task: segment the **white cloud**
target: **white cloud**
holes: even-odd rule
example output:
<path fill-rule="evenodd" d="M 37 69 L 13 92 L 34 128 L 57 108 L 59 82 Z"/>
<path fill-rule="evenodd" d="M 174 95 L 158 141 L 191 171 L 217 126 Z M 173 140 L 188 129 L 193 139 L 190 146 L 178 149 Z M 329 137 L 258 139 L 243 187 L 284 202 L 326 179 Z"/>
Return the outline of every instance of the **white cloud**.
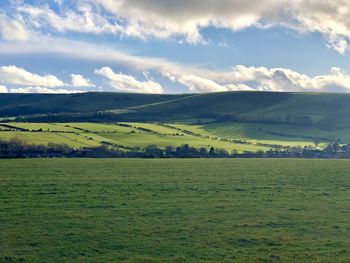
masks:
<path fill-rule="evenodd" d="M 90 2 L 100 5 L 107 11 L 114 14 L 118 20 L 126 21 L 122 26 L 122 30 L 125 35 L 145 38 L 151 36 L 159 38 L 166 38 L 179 36 L 183 36 L 187 42 L 192 43 L 202 42 L 203 38 L 200 32 L 201 29 L 209 26 L 230 28 L 234 30 L 239 30 L 258 24 L 260 16 L 254 12 L 263 7 L 260 3 L 265 1 L 260 1 L 254 4 L 254 8 L 249 2 L 227 0 L 214 2 L 207 0 L 199 1 L 199 0 L 164 1 L 148 0 L 144 1 L 122 0 L 117 1 L 103 0 L 87 0 Z"/>
<path fill-rule="evenodd" d="M 95 86 L 90 80 L 79 74 L 73 74 L 71 75 L 72 81 L 72 86 L 75 87 L 95 87 Z"/>
<path fill-rule="evenodd" d="M 160 84 L 153 81 L 149 80 L 142 82 L 137 80 L 132 76 L 126 75 L 119 73 L 120 74 L 113 72 L 112 68 L 106 67 L 104 67 L 100 69 L 95 71 L 96 74 L 103 76 L 109 80 L 109 85 L 119 91 L 135 92 L 146 93 L 156 93 L 158 94 L 163 92 L 163 90 Z"/>
<path fill-rule="evenodd" d="M 26 40 L 30 38 L 30 34 L 25 27 L 23 22 L 19 19 L 11 19 L 2 14 L 0 14 L 0 34 L 3 39 L 8 40 Z"/>
<path fill-rule="evenodd" d="M 142 0 L 78 0 L 73 5 L 60 0 L 56 0 L 58 10 L 53 10 L 47 5 L 37 5 L 25 4 L 21 1 L 12 1 L 17 14 L 15 18 L 9 18 L 0 13 L 0 32 L 5 39 L 27 40 L 30 36 L 26 28 L 45 32 L 49 29 L 59 32 L 71 31 L 97 34 L 104 33 L 118 34 L 146 39 L 152 37 L 163 39 L 172 38 L 179 38 L 190 43 L 206 42 L 200 30 L 207 27 L 225 28 L 237 31 L 252 27 L 264 28 L 275 27 L 285 27 L 303 33 L 317 32 L 324 35 L 328 46 L 343 54 L 347 51 L 350 38 L 350 4 L 348 0 L 299 0 L 295 1 L 287 0 L 256 0 L 252 1 L 230 0 L 222 0 L 213 2 L 212 0 Z"/>
<path fill-rule="evenodd" d="M 228 91 L 227 87 L 220 85 L 217 83 L 211 80 L 194 75 L 190 74 L 192 75 L 186 75 L 180 76 L 180 77 L 177 81 L 187 87 L 188 87 L 191 92 L 211 92 Z"/>
<path fill-rule="evenodd" d="M 301 32 L 318 32 L 324 35 L 331 46 L 341 53 L 346 51 L 350 36 L 350 5 L 348 0 L 321 1 L 317 0 L 300 0 L 296 1 L 286 0 L 260 0 L 252 1 L 230 0 L 222 0 L 214 2 L 210 0 L 180 0 L 176 1 L 166 0 L 162 1 L 154 0 L 120 0 L 116 1 L 106 0 L 88 0 L 86 1 L 100 5 L 120 19 L 127 21 L 123 28 L 125 34 L 133 36 L 154 36 L 160 38 L 167 38 L 173 36 L 183 36 L 189 42 L 193 43 L 202 41 L 201 29 L 208 27 L 228 28 L 236 31 L 251 27 L 260 27 L 283 26 Z"/>
<path fill-rule="evenodd" d="M 55 87 L 64 86 L 65 84 L 59 79 L 53 75 L 46 75 L 42 76 L 37 74 L 32 73 L 22 68 L 14 66 L 2 66 L 0 69 L 0 82 L 7 84 L 13 84 L 29 86 Z"/>
<path fill-rule="evenodd" d="M 14 55 L 33 54 L 55 54 L 66 57 L 92 61 L 107 62 L 114 65 L 129 65 L 135 69 L 143 70 L 159 68 L 164 66 L 179 67 L 183 68 L 183 65 L 178 65 L 163 59 L 142 57 L 134 56 L 112 47 L 104 45 L 92 44 L 87 42 L 70 40 L 60 38 L 42 37 L 39 39 L 36 38 L 26 42 L 8 43 L 4 43 L 0 42 L 0 54 Z"/>
<path fill-rule="evenodd" d="M 193 92 L 197 93 L 204 92 L 210 92 L 233 91 L 242 91 L 255 90 L 245 84 L 239 83 L 224 84 L 220 84 L 212 80 L 202 77 L 200 77 L 192 74 L 190 75 L 183 75 L 178 78 L 174 77 L 175 76 L 170 76 L 170 80 L 179 82 L 180 83 L 189 88 L 190 91 Z"/>
<path fill-rule="evenodd" d="M 52 94 L 64 94 L 77 93 L 81 93 L 82 91 L 75 90 L 59 89 L 52 89 L 44 87 L 27 87 L 25 88 L 14 88 L 10 89 L 10 92 L 13 93 L 33 93 Z"/>
<path fill-rule="evenodd" d="M 206 78 L 193 75 L 181 75 L 168 77 L 173 81 L 176 81 L 188 87 L 193 92 L 210 92 L 217 91 L 240 90 L 280 91 L 284 91 L 293 92 L 298 91 L 303 92 L 307 91 L 350 92 L 350 75 L 347 73 L 336 67 L 332 68 L 330 74 L 311 77 L 288 69 L 280 68 L 252 67 L 248 67 L 241 65 L 237 65 L 232 71 L 222 72 L 213 72 L 206 74 Z"/>
<path fill-rule="evenodd" d="M 39 75 L 28 71 L 22 68 L 15 66 L 2 66 L 0 69 L 0 82 L 5 84 L 14 85 L 27 86 L 24 87 L 7 88 L 3 86 L 0 86 L 0 93 L 6 92 L 17 93 L 73 93 L 84 92 L 78 90 L 57 88 L 60 87 L 96 87 L 90 80 L 79 74 L 71 74 L 72 84 L 66 84 L 55 76 L 53 75 Z"/>
<path fill-rule="evenodd" d="M 123 66 L 141 72 L 148 72 L 146 76 L 151 73 L 153 74 L 159 74 L 172 81 L 185 86 L 192 92 L 206 92 L 226 90 L 256 90 L 279 91 L 335 91 L 350 92 L 350 77 L 348 73 L 337 68 L 333 68 L 330 73 L 317 76 L 309 76 L 289 69 L 281 68 L 250 67 L 239 65 L 230 70 L 218 71 L 180 64 L 175 63 L 164 59 L 141 57 L 122 52 L 113 48 L 100 45 L 89 44 L 85 42 L 72 41 L 56 38 L 57 39 L 44 38 L 39 41 L 31 40 L 30 44 L 26 43 L 0 43 L 0 54 L 44 54 L 49 53 L 76 59 L 87 60 L 114 66 Z M 111 72 L 117 75 L 128 76 Z M 114 74 L 109 74 L 110 78 Z M 138 89 L 140 93 L 142 89 Z"/>
<path fill-rule="evenodd" d="M 96 11 L 92 10 L 92 6 L 79 3 L 76 10 L 72 10 L 65 8 L 61 8 L 61 12 L 58 13 L 51 9 L 48 5 L 40 6 L 35 6 L 27 4 L 18 6 L 16 10 L 26 18 L 27 23 L 38 29 L 50 27 L 58 32 L 73 31 L 88 33 L 103 33 L 107 32 L 112 33 L 120 32 L 121 28 L 116 24 L 111 23 L 101 14 Z M 59 5 L 62 6 L 63 2 Z"/>
<path fill-rule="evenodd" d="M 8 89 L 4 86 L 0 85 L 0 93 L 8 93 Z"/>

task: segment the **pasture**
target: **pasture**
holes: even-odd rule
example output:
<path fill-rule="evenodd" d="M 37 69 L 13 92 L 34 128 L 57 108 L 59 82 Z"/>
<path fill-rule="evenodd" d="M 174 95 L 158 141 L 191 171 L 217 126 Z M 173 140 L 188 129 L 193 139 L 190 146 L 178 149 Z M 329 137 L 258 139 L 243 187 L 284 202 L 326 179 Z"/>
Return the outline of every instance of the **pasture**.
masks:
<path fill-rule="evenodd" d="M 28 160 L 0 160 L 0 262 L 348 262 L 350 258 L 350 189 L 350 162 L 346 160 L 301 160 L 192 159 L 155 160 L 93 159 L 60 159 L 54 160 L 42 159 Z"/>
<path fill-rule="evenodd" d="M 138 148 L 143 149 L 150 145 L 155 145 L 161 148 L 168 146 L 178 147 L 184 144 L 188 144 L 193 147 L 198 148 L 204 147 L 208 149 L 211 147 L 224 149 L 230 152 L 236 151 L 241 153 L 247 151 L 251 152 L 266 151 L 272 148 L 285 147 L 296 147 L 315 146 L 314 139 L 319 137 L 319 146 L 324 147 L 329 140 L 340 139 L 344 143 L 350 143 L 349 130 L 329 131 L 321 130 L 314 127 L 304 127 L 295 125 L 243 123 L 227 122 L 203 124 L 168 123 L 149 123 L 135 122 L 101 123 L 31 123 L 12 122 L 0 124 L 0 140 L 9 140 L 13 138 L 19 138 L 26 141 L 30 144 L 45 145 L 49 143 L 64 144 L 74 148 L 93 147 L 97 147 L 106 144 L 125 149 Z"/>
<path fill-rule="evenodd" d="M 255 152 L 259 150 L 266 151 L 271 147 L 249 143 L 247 144 L 234 142 L 229 140 L 222 140 L 222 138 L 215 135 L 207 136 L 206 133 L 200 134 L 193 134 L 177 129 L 172 126 L 166 127 L 159 123 L 115 123 L 111 124 L 93 123 L 13 123 L 0 124 L 0 140 L 9 140 L 13 138 L 19 138 L 26 141 L 30 144 L 36 144 L 47 145 L 48 143 L 65 144 L 71 147 L 81 148 L 84 147 L 97 147 L 103 144 L 114 145 L 117 147 L 130 148 L 144 148 L 150 145 L 155 145 L 162 148 L 169 146 L 177 147 L 184 144 L 188 144 L 196 148 L 204 147 L 208 149 L 211 147 L 224 149 L 230 152 L 235 151 L 241 152 L 248 151 Z M 6 126 L 12 127 L 10 132 Z"/>

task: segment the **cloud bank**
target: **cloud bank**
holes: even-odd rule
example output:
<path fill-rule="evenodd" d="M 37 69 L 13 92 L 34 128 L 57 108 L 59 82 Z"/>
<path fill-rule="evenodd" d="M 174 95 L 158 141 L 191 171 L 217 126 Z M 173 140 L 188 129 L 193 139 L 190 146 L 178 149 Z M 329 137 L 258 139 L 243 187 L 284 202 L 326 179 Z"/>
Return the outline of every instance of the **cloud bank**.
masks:
<path fill-rule="evenodd" d="M 70 84 L 65 83 L 57 77 L 51 74 L 45 75 L 41 75 L 27 71 L 26 69 L 18 67 L 13 65 L 7 66 L 0 66 L 0 83 L 8 85 L 15 86 L 15 87 L 8 88 L 0 84 L 0 93 L 9 93 L 7 92 L 16 93 L 73 93 L 84 92 L 84 90 L 79 90 L 71 89 L 71 87 L 96 87 L 90 80 L 79 74 L 71 74 L 72 83 Z"/>
<path fill-rule="evenodd" d="M 186 87 L 189 92 L 211 92 L 237 90 L 284 91 L 350 92 L 350 77 L 349 73 L 337 67 L 331 68 L 329 73 L 315 76 L 311 76 L 285 68 L 250 67 L 243 65 L 237 65 L 229 70 L 211 70 L 203 68 L 175 63 L 164 59 L 141 57 L 133 55 L 108 47 L 76 41 L 72 41 L 56 39 L 46 39 L 28 45 L 24 43 L 10 44 L 0 44 L 0 53 L 13 54 L 28 54 L 51 53 L 87 61 L 98 61 L 106 66 L 96 70 L 95 73 L 107 80 L 107 84 L 115 90 L 120 91 L 154 93 L 162 93 L 166 91 L 161 84 L 148 78 L 148 74 L 155 76 L 161 76 L 169 81 Z M 89 85 L 94 85 L 91 81 L 78 74 L 72 74 L 72 84 L 67 84 L 55 76 L 51 75 L 43 76 L 29 72 L 24 69 L 13 66 L 2 66 L 0 70 L 1 83 L 5 85 L 18 84 L 29 86 L 50 87 L 78 86 L 85 87 Z M 148 72 L 145 77 L 145 81 L 137 80 L 135 76 L 116 73 L 112 70 L 121 66 L 130 68 L 135 72 Z M 109 90 L 105 87 L 101 90 Z"/>
<path fill-rule="evenodd" d="M 108 79 L 109 85 L 118 91 L 134 92 L 145 93 L 152 93 L 156 94 L 163 93 L 163 89 L 160 84 L 153 81 L 149 80 L 143 82 L 136 79 L 132 76 L 119 73 L 115 73 L 111 68 L 107 67 L 103 67 L 103 68 L 96 70 L 95 73 Z"/>
<path fill-rule="evenodd" d="M 22 68 L 15 66 L 12 65 L 8 66 L 4 66 L 0 67 L 0 82 L 8 84 L 15 84 L 22 85 L 37 86 L 50 87 L 54 87 L 65 86 L 64 82 L 59 79 L 53 75 L 47 75 L 43 76 L 36 74 L 30 72 Z"/>
<path fill-rule="evenodd" d="M 296 1 L 284 0 L 256 0 L 252 1 L 230 0 L 221 0 L 217 1 L 207 0 L 141 0 L 77 0 L 73 6 L 62 0 L 58 10 L 53 10 L 48 4 L 36 5 L 24 4 L 18 1 L 15 8 L 21 20 L 17 19 L 10 20 L 0 15 L 0 23 L 3 37 L 8 39 L 12 37 L 26 40 L 29 36 L 23 26 L 22 19 L 33 30 L 42 31 L 48 27 L 57 32 L 71 31 L 96 34 L 109 33 L 146 39 L 152 37 L 161 39 L 176 38 L 193 44 L 206 42 L 200 30 L 207 27 L 224 28 L 237 31 L 253 27 L 258 28 L 283 27 L 288 28 L 300 33 L 312 33 L 316 32 L 322 34 L 326 40 L 328 46 L 343 54 L 347 51 L 350 38 L 350 4 L 348 0 L 300 0 Z"/>
<path fill-rule="evenodd" d="M 155 0 L 119 0 L 115 1 L 105 0 L 89 0 L 128 22 L 124 27 L 125 34 L 139 36 L 150 35 L 162 38 L 177 35 L 183 35 L 188 42 L 194 43 L 202 41 L 201 29 L 208 27 L 227 28 L 235 31 L 253 27 L 262 27 L 283 26 L 301 32 L 318 32 L 324 35 L 329 45 L 342 54 L 346 51 L 350 36 L 350 3 L 346 0 L 335 0 L 331 1 L 321 0 L 300 0 L 296 1 L 284 0 L 257 0 L 253 1 L 227 0 L 214 1 L 208 0 L 180 0 L 176 1 L 168 0 L 161 1 Z"/>
<path fill-rule="evenodd" d="M 174 82 L 178 82 L 189 88 L 190 92 L 208 92 L 231 91 L 251 90 L 264 91 L 291 92 L 350 92 L 350 76 L 347 72 L 343 71 L 339 68 L 333 67 L 329 74 L 312 77 L 293 71 L 289 69 L 279 68 L 253 67 L 248 67 L 241 65 L 236 65 L 231 71 L 221 72 L 203 72 L 202 76 L 198 75 L 190 75 L 179 73 L 177 75 L 163 74 Z"/>
<path fill-rule="evenodd" d="M 8 91 L 10 92 L 13 93 L 31 93 L 50 94 L 67 94 L 75 93 L 79 93 L 83 92 L 78 90 L 64 89 L 53 89 L 42 87 L 27 87 L 25 88 L 12 88 Z"/>

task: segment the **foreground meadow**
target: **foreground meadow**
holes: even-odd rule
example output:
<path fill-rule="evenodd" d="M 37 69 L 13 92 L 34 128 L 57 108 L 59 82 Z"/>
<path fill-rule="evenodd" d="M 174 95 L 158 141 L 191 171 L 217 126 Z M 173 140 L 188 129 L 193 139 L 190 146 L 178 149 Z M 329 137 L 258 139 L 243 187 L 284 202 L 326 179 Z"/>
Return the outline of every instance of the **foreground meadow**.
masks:
<path fill-rule="evenodd" d="M 186 159 L 163 160 L 85 159 L 60 159 L 54 160 L 38 159 L 34 160 L 0 160 L 0 262 L 218 262 L 349 262 L 350 258 L 350 172 L 350 162 L 345 160 L 304 160 Z"/>

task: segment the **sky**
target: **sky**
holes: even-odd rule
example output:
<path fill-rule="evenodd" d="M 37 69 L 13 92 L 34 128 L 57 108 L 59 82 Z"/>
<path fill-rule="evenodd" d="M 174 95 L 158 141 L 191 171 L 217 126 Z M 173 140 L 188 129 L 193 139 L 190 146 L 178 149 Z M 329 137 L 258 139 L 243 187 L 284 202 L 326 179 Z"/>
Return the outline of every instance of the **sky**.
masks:
<path fill-rule="evenodd" d="M 214 0 L 8 0 L 0 0 L 0 93 L 71 93 L 93 91 L 135 92 L 144 93 L 195 93 L 246 90 L 300 92 L 350 92 L 350 2 L 346 0 Z"/>

